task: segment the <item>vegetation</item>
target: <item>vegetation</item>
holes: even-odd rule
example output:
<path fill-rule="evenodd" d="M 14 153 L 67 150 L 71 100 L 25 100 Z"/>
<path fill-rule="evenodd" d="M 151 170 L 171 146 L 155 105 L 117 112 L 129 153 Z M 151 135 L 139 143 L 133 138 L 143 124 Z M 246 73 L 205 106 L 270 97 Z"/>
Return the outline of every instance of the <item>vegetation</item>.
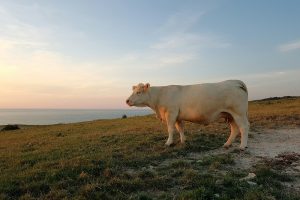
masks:
<path fill-rule="evenodd" d="M 153 115 L 147 116 L 110 120 L 102 120 L 80 123 L 45 126 L 23 126 L 18 130 L 0 132 L 0 199 L 175 199 L 289 199 L 299 199 L 296 193 L 287 189 L 283 183 L 292 179 L 273 167 L 269 162 L 259 164 L 253 169 L 257 176 L 252 182 L 240 181 L 241 177 L 246 177 L 250 170 L 235 170 L 233 155 L 240 154 L 239 150 L 228 154 L 222 153 L 214 155 L 206 153 L 211 150 L 219 148 L 225 143 L 229 133 L 229 124 L 216 122 L 207 126 L 187 123 L 186 128 L 186 133 L 188 140 L 186 145 L 180 145 L 178 134 L 177 143 L 172 147 L 165 147 L 164 143 L 167 137 L 165 125 L 160 123 Z M 300 98 L 289 98 L 285 99 L 272 99 L 264 101 L 255 101 L 250 103 L 249 114 L 252 130 L 259 130 L 263 128 L 293 128 L 300 127 Z M 193 157 L 193 153 L 203 154 L 203 157 Z"/>
<path fill-rule="evenodd" d="M 16 130 L 20 129 L 18 125 L 8 125 L 4 126 L 1 130 L 1 131 L 5 131 Z"/>

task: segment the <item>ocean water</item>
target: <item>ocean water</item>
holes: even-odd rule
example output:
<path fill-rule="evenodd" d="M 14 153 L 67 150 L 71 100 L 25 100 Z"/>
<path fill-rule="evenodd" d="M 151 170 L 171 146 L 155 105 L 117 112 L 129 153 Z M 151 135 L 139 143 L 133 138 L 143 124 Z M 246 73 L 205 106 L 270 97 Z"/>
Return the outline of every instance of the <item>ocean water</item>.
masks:
<path fill-rule="evenodd" d="M 63 123 L 71 123 L 87 121 L 95 120 L 100 119 L 110 119 L 121 118 L 124 114 L 128 117 L 135 116 L 139 116 L 151 114 L 154 112 L 149 109 L 88 109 L 0 109 L 0 125 L 13 124 L 39 125 L 45 125 Z"/>

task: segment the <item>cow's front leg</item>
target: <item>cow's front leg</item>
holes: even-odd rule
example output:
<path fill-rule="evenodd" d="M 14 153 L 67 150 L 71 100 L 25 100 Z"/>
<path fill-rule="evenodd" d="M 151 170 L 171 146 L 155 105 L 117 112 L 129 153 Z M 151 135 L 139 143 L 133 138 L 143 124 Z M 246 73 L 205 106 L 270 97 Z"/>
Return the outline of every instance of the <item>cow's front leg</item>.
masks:
<path fill-rule="evenodd" d="M 160 110 L 156 110 L 156 118 L 160 120 L 162 123 L 163 121 L 163 120 L 159 111 Z"/>
<path fill-rule="evenodd" d="M 175 130 L 176 117 L 178 116 L 171 114 L 173 113 L 167 113 L 166 116 L 167 123 L 168 133 L 169 134 L 167 142 L 166 141 L 165 145 L 170 146 L 172 143 L 173 145 L 174 140 L 173 138 Z"/>
<path fill-rule="evenodd" d="M 174 140 L 173 137 L 175 129 L 174 124 L 173 125 L 169 125 L 168 123 L 168 133 L 169 135 L 166 143 L 164 144 L 167 146 L 171 146 L 169 145 L 173 144 Z"/>

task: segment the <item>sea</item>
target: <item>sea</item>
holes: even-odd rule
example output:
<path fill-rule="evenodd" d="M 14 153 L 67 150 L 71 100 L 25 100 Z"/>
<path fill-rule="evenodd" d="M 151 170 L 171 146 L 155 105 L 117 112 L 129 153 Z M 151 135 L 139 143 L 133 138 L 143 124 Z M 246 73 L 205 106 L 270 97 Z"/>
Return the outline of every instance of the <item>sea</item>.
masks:
<path fill-rule="evenodd" d="M 67 123 L 72 123 L 88 121 L 96 120 L 101 119 L 113 119 L 122 118 L 123 115 L 126 115 L 127 117 L 140 116 L 146 115 L 153 114 L 153 111 L 149 109 L 0 109 L 0 125 L 14 124 L 25 125 L 45 125 Z"/>

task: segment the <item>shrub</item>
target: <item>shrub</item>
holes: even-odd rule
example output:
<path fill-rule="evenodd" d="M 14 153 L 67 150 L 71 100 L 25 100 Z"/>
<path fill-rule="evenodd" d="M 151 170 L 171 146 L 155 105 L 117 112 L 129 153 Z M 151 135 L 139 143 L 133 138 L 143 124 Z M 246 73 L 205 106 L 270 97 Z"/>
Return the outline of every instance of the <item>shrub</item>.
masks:
<path fill-rule="evenodd" d="M 4 131 L 17 130 L 21 128 L 17 125 L 8 125 L 4 126 L 4 128 L 0 131 Z"/>

